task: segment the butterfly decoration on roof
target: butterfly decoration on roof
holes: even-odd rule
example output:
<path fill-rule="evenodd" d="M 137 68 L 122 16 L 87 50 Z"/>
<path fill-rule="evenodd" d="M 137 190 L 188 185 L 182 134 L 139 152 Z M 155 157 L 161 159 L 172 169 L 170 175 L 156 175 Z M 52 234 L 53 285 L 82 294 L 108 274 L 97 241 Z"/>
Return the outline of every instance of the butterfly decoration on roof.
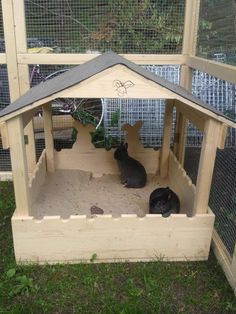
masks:
<path fill-rule="evenodd" d="M 121 97 L 122 97 L 127 94 L 127 89 L 133 87 L 135 85 L 132 81 L 128 80 L 129 81 L 122 82 L 119 80 L 115 80 L 113 81 L 113 85 L 116 89 L 115 90 L 120 98 Z"/>

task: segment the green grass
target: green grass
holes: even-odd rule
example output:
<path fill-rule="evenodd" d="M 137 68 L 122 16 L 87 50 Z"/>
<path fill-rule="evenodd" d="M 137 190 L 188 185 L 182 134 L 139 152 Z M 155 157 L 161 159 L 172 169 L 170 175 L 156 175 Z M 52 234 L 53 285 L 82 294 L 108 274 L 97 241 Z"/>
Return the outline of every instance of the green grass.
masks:
<path fill-rule="evenodd" d="M 0 183 L 0 313 L 48 313 L 52 314 L 57 313 L 121 313 L 126 314 L 145 313 L 220 313 L 236 313 L 236 302 L 234 295 L 212 253 L 207 262 L 199 262 L 171 263 L 158 261 L 146 263 L 126 263 L 96 264 L 92 262 L 96 258 L 94 254 L 90 264 L 32 266 L 21 266 L 15 265 L 10 220 L 14 206 L 14 201 L 12 183 Z"/>

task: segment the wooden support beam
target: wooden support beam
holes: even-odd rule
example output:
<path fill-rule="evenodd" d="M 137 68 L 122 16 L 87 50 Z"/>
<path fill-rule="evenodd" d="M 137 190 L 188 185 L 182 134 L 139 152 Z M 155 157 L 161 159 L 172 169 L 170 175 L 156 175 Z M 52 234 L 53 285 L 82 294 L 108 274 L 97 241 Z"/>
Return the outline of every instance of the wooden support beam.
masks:
<path fill-rule="evenodd" d="M 35 114 L 38 110 L 38 108 L 34 108 L 34 109 L 27 111 L 26 112 L 22 114 L 23 118 L 23 123 L 24 129 L 32 120 L 34 123 L 34 116 Z M 41 117 L 37 117 L 40 118 L 41 118 L 41 124 L 43 130 L 43 118 Z"/>
<path fill-rule="evenodd" d="M 205 127 L 203 140 L 200 159 L 198 171 L 198 174 L 196 188 L 196 194 L 194 202 L 193 215 L 207 213 L 208 207 L 208 203 L 210 191 L 213 172 L 214 168 L 215 160 L 219 138 L 221 130 L 221 123 L 217 122 L 212 119 L 210 119 L 205 123 Z"/>
<path fill-rule="evenodd" d="M 81 64 L 90 60 L 100 55 L 98 54 L 78 54 L 74 53 L 70 54 L 64 54 L 60 53 L 58 54 L 54 53 L 50 54 L 44 53 L 37 54 L 29 53 L 19 53 L 17 56 L 17 60 L 19 64 L 71 64 L 76 65 Z M 151 64 L 164 65 L 166 64 L 179 65 L 183 63 L 183 56 L 180 54 L 176 55 L 172 54 L 158 54 L 160 55 L 154 54 L 120 54 L 120 55 L 133 62 L 137 64 Z"/>
<path fill-rule="evenodd" d="M 15 32 L 14 13 L 12 0 L 2 0 L 1 2 L 2 6 L 2 10 L 4 29 L 5 48 L 6 52 L 6 58 L 8 73 L 9 89 L 11 101 L 13 101 L 18 98 L 20 94 L 19 81 L 17 62 L 17 56 L 15 36 Z"/>
<path fill-rule="evenodd" d="M 170 148 L 171 132 L 172 128 L 173 108 L 173 102 L 172 100 L 168 100 L 166 101 L 165 114 L 164 121 L 163 138 L 161 151 L 160 158 L 160 174 L 161 178 L 166 178 L 168 174 L 169 156 L 170 152 Z"/>
<path fill-rule="evenodd" d="M 185 64 L 189 67 L 193 68 L 209 74 L 220 79 L 236 84 L 236 67 L 234 66 L 225 64 L 210 60 L 208 60 L 198 57 L 191 55 L 189 56 L 184 56 Z"/>
<path fill-rule="evenodd" d="M 49 172 L 53 172 L 55 171 L 54 158 L 54 146 L 53 135 L 52 116 L 52 109 L 50 104 L 45 104 L 43 107 L 44 126 L 45 142 L 46 151 L 47 171 Z"/>
<path fill-rule="evenodd" d="M 24 140 L 23 122 L 21 115 L 7 121 L 8 136 L 9 140 L 12 170 L 14 183 L 14 188 L 16 204 L 16 216 L 30 216 L 29 198 L 28 175 L 26 152 Z"/>
<path fill-rule="evenodd" d="M 185 0 L 185 19 L 184 28 L 183 41 L 182 52 L 183 56 L 192 54 L 194 56 L 196 49 L 196 42 L 198 27 L 199 16 L 200 0 L 194 0 L 196 1 L 189 0 Z M 179 142 L 174 144 L 174 151 L 178 159 L 182 165 L 184 164 L 185 150 L 186 134 L 186 130 L 188 122 L 183 113 L 179 112 L 177 107 L 176 119 L 177 117 L 176 126 L 176 131 L 175 131 L 179 138 Z M 184 87 L 187 90 L 192 91 L 192 72 L 193 72 L 191 68 L 187 66 L 182 64 L 180 71 L 180 86 Z"/>
<path fill-rule="evenodd" d="M 185 3 L 185 16 L 183 42 L 182 51 L 183 55 L 188 55 L 190 54 L 195 55 L 196 47 L 197 34 L 198 30 L 199 14 L 200 4 L 200 0 L 186 0 Z"/>
<path fill-rule="evenodd" d="M 6 55 L 6 59 L 8 72 L 9 88 L 11 103 L 19 97 L 29 89 L 29 81 L 28 66 L 19 67 L 17 60 L 17 52 L 27 52 L 26 41 L 26 37 L 25 24 L 21 21 L 25 21 L 24 12 L 24 0 L 2 0 L 2 7 L 4 26 L 4 32 Z M 28 160 L 28 171 L 32 172 L 36 164 L 35 145 L 33 126 L 30 122 L 25 130 L 25 134 L 28 139 L 28 144 L 26 148 L 26 152 Z"/>
<path fill-rule="evenodd" d="M 208 118 L 208 116 L 203 113 L 202 113 L 195 109 L 189 107 L 181 102 L 182 101 L 175 100 L 174 103 L 178 112 L 182 114 L 185 118 L 191 121 L 199 130 L 204 131 L 205 126 L 205 122 Z"/>
<path fill-rule="evenodd" d="M 176 111 L 176 127 L 174 143 L 174 153 L 182 166 L 184 164 L 185 148 L 186 136 L 185 136 L 187 124 L 187 120 L 183 114 L 177 110 Z"/>
<path fill-rule="evenodd" d="M 13 2 L 14 21 L 15 31 L 16 53 L 27 53 L 27 46 L 25 18 L 25 9 L 24 0 L 12 0 Z M 34 128 L 32 118 L 27 124 L 25 128 L 24 133 L 28 139 L 26 147 L 27 162 L 28 166 L 28 170 L 31 174 L 34 170 L 36 165 L 36 153 L 34 132 Z M 29 70 L 27 64 L 22 65 L 17 62 L 17 67 L 19 83 L 19 96 L 22 95 L 30 89 Z"/>
<path fill-rule="evenodd" d="M 1 136 L 2 144 L 3 149 L 8 149 L 9 147 L 8 135 L 6 123 L 0 123 L 0 132 Z"/>

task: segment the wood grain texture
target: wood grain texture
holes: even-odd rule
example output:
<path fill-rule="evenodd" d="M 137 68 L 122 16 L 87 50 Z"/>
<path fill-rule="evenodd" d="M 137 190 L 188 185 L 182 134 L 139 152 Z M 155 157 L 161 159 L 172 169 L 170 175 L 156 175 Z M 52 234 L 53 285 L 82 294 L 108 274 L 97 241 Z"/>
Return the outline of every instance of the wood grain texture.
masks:
<path fill-rule="evenodd" d="M 36 262 L 40 263 L 49 262 L 53 263 L 58 262 L 72 262 L 89 261 L 93 254 L 97 255 L 96 262 L 135 261 L 151 260 L 156 259 L 177 261 L 200 260 L 206 260 L 208 257 L 214 220 L 214 214 L 201 215 L 191 218 L 178 214 L 165 219 L 159 215 L 148 215 L 143 218 L 139 218 L 135 215 L 124 215 L 119 218 L 113 218 L 109 215 L 88 219 L 84 216 L 71 216 L 70 219 L 63 220 L 56 216 L 52 217 L 46 217 L 42 220 L 34 220 L 33 217 L 26 218 L 22 217 L 13 217 L 12 220 L 15 254 L 17 262 Z"/>

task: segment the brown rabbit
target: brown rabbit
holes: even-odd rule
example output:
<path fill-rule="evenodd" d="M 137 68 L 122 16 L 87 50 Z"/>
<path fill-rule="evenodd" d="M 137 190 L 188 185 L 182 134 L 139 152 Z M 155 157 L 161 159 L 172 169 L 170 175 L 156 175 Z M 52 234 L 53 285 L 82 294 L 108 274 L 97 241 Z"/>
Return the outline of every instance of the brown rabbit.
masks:
<path fill-rule="evenodd" d="M 121 182 L 123 185 L 124 183 L 127 188 L 141 188 L 145 186 L 146 185 L 147 177 L 146 171 L 142 164 L 138 161 L 128 155 L 128 145 L 126 142 L 125 144 L 121 143 L 114 153 L 114 157 L 117 161 L 119 170 L 120 170 L 121 176 Z"/>

